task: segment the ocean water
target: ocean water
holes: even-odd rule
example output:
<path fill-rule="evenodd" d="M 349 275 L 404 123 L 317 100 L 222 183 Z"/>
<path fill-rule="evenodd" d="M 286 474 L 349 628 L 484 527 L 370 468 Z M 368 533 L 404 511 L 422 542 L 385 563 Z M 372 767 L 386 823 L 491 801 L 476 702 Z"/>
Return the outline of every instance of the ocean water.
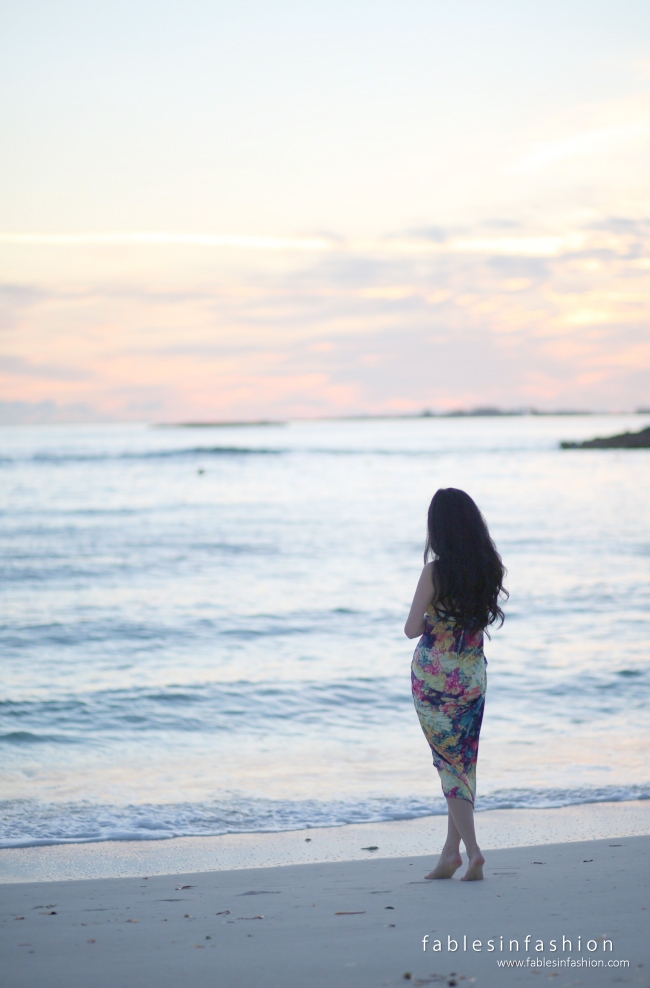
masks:
<path fill-rule="evenodd" d="M 0 749 L 0 846 L 266 831 L 414 817 L 447 810 L 410 698 L 410 663 L 414 645 L 401 631 L 420 570 L 428 502 L 438 486 L 462 486 L 479 502 L 508 569 L 507 621 L 486 643 L 488 690 L 478 766 L 478 808 L 545 807 L 604 800 L 650 798 L 650 654 L 650 451 L 559 450 L 558 441 L 642 428 L 650 419 L 642 415 L 323 421 L 247 427 L 158 429 L 142 425 L 0 429 L 1 648 Z"/>

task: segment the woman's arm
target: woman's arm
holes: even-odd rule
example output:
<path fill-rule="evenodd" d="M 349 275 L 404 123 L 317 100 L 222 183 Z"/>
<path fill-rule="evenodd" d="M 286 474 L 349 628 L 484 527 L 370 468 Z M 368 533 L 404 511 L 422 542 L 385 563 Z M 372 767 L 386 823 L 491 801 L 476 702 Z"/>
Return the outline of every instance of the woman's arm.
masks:
<path fill-rule="evenodd" d="M 425 565 L 420 576 L 411 607 L 409 615 L 404 628 L 405 635 L 410 639 L 418 637 L 423 633 L 425 625 L 424 613 L 434 598 L 435 592 L 433 582 L 433 561 Z"/>

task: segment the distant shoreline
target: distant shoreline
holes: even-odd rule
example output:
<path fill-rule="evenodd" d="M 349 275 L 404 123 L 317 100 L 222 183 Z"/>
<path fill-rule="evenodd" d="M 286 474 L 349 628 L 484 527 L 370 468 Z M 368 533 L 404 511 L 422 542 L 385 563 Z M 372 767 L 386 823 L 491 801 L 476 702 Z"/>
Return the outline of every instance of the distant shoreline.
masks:
<path fill-rule="evenodd" d="M 426 408 L 420 412 L 334 415 L 297 416 L 284 419 L 218 420 L 177 421 L 161 422 L 118 418 L 72 419 L 17 417 L 3 416 L 3 404 L 0 400 L 0 428 L 54 426 L 58 427 L 103 426 L 143 426 L 153 429 L 184 429 L 282 427 L 294 422 L 317 422 L 412 421 L 424 419 L 441 420 L 471 418 L 508 418 L 599 417 L 610 417 L 650 415 L 650 408 L 638 408 L 634 410 L 611 410 L 568 409 L 540 410 L 534 408 L 506 409 L 483 407 L 445 411 L 435 411 Z"/>
<path fill-rule="evenodd" d="M 182 422 L 172 423 L 152 423 L 150 427 L 157 429 L 208 428 L 253 427 L 285 426 L 291 421 L 315 422 L 320 421 L 362 421 L 438 419 L 462 418 L 541 417 L 553 417 L 637 415 L 650 414 L 650 409 L 640 409 L 630 412 L 624 411 L 562 410 L 542 411 L 535 409 L 527 409 L 505 410 L 497 408 L 478 408 L 468 410 L 462 409 L 438 412 L 427 410 L 415 413 L 369 414 L 330 416 L 319 416 L 312 418 L 300 418 L 285 420 L 215 421 Z"/>
<path fill-rule="evenodd" d="M 650 449 L 650 426 L 633 433 L 628 431 L 624 433 L 606 437 L 597 437 L 593 439 L 579 442 L 573 441 L 562 441 L 559 447 L 564 449 Z"/>

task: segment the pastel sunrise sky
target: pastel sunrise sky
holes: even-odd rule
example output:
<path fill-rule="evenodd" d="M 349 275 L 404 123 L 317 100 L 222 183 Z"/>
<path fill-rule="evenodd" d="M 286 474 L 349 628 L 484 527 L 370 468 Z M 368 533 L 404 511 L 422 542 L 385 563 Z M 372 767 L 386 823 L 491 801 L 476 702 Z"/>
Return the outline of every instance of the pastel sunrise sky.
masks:
<path fill-rule="evenodd" d="M 650 405 L 650 4 L 645 0 L 339 0 L 291 2 L 127 0 L 5 0 L 0 18 L 2 129 L 0 201 L 0 421 L 196 421 L 438 411 L 489 405 L 511 408 L 625 410 Z"/>

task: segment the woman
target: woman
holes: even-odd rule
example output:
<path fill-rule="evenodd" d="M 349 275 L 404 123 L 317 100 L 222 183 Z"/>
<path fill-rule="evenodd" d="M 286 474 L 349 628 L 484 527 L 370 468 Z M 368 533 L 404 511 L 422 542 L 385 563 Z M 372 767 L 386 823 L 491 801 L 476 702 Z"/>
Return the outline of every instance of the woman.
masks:
<path fill-rule="evenodd" d="M 500 595 L 509 596 L 503 586 L 505 570 L 480 511 L 468 494 L 455 488 L 438 489 L 431 502 L 428 513 L 428 533 L 424 556 L 425 565 L 419 580 L 404 631 L 408 638 L 420 637 L 412 663 L 412 691 L 417 714 L 430 747 L 448 805 L 448 836 L 437 865 L 425 878 L 432 879 L 450 878 L 461 865 L 460 840 L 464 842 L 469 862 L 463 881 L 482 880 L 484 859 L 476 840 L 473 809 L 476 785 L 476 765 L 486 686 L 486 662 L 483 652 L 483 631 L 498 619 L 502 624 L 504 615 L 498 603 Z"/>

